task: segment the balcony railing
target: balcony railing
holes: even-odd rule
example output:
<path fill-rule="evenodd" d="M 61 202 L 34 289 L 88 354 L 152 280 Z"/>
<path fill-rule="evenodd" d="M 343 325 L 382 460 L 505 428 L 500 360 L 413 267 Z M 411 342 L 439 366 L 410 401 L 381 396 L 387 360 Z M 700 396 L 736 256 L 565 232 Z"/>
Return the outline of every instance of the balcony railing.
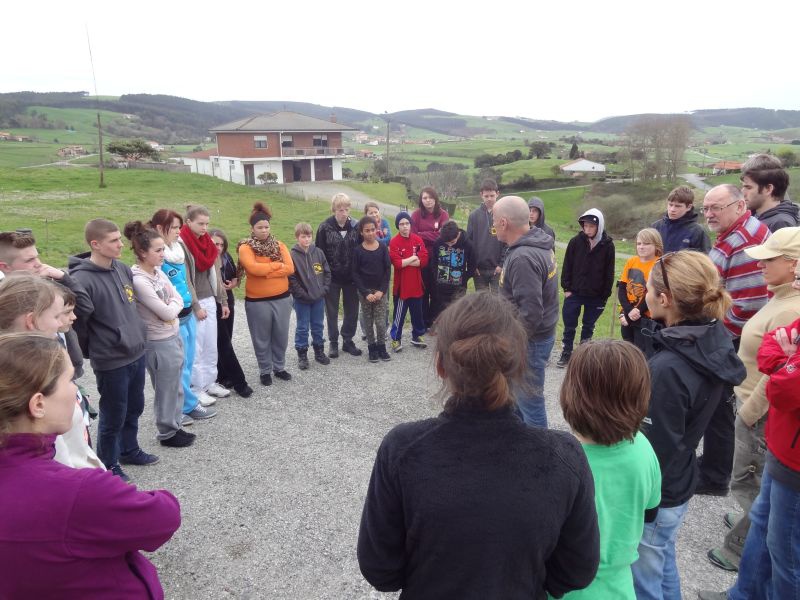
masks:
<path fill-rule="evenodd" d="M 282 157 L 309 157 L 332 156 L 340 156 L 355 155 L 354 149 L 347 149 L 339 147 L 332 147 L 317 146 L 313 147 L 282 147 Z"/>

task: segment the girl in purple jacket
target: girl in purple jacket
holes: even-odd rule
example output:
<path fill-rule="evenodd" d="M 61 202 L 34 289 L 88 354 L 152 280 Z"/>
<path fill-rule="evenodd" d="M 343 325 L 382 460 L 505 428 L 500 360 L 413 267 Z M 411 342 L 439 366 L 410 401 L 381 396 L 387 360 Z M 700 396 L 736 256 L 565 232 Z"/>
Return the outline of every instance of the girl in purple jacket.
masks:
<path fill-rule="evenodd" d="M 73 469 L 52 460 L 55 438 L 71 426 L 76 394 L 72 366 L 66 352 L 55 338 L 36 334 L 11 333 L 0 335 L 0 512 L 0 562 L 3 574 L 0 578 L 0 599 L 15 600 L 35 598 L 39 600 L 142 599 L 164 599 L 164 594 L 155 568 L 139 551 L 154 551 L 170 539 L 180 524 L 180 511 L 177 499 L 167 491 L 140 492 L 109 472 L 98 469 Z"/>

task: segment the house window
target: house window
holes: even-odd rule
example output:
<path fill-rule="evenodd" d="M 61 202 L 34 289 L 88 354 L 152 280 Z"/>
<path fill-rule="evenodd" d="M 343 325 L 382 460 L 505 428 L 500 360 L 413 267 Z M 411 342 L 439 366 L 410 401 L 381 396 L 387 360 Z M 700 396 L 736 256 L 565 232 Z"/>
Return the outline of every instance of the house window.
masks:
<path fill-rule="evenodd" d="M 293 147 L 293 136 L 291 135 L 282 135 L 281 137 L 281 141 L 282 147 L 286 148 L 290 148 Z"/>
<path fill-rule="evenodd" d="M 267 136 L 254 136 L 255 149 L 256 148 L 260 148 L 264 149 L 267 148 Z"/>
<path fill-rule="evenodd" d="M 328 136 L 323 134 L 321 135 L 313 135 L 313 147 L 328 147 Z"/>
<path fill-rule="evenodd" d="M 235 170 L 235 160 L 229 160 L 229 170 Z"/>
<path fill-rule="evenodd" d="M 219 159 L 218 157 L 214 157 L 213 160 L 214 166 L 218 167 L 219 165 Z"/>

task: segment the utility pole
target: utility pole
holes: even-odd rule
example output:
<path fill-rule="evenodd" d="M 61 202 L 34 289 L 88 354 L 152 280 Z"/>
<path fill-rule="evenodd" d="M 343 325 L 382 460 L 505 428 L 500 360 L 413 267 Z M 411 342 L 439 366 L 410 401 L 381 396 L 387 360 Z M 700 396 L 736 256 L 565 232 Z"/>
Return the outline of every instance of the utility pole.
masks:
<path fill-rule="evenodd" d="M 390 176 L 389 163 L 389 149 L 390 127 L 390 119 L 387 112 L 385 110 L 386 119 L 387 123 L 386 136 L 386 156 L 385 158 L 386 174 L 387 180 Z"/>
<path fill-rule="evenodd" d="M 95 93 L 95 99 L 98 108 L 97 113 L 97 122 L 99 142 L 99 172 L 100 176 L 99 187 L 103 188 L 107 187 L 104 181 L 104 166 L 103 143 L 101 123 L 100 115 L 99 96 L 97 91 L 96 78 L 89 35 L 88 24 L 86 27 L 87 41 Z"/>

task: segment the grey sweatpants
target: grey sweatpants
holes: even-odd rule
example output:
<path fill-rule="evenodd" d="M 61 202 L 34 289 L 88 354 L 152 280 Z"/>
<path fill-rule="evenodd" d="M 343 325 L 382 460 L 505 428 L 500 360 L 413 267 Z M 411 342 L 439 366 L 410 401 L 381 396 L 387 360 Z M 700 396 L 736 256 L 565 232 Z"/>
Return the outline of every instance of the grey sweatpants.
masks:
<path fill-rule="evenodd" d="M 259 367 L 260 374 L 268 374 L 284 370 L 285 366 L 285 356 L 288 343 L 289 324 L 292 307 L 292 298 L 288 296 L 282 299 L 258 301 L 245 300 L 245 308 L 248 325 L 255 354 Z"/>
<path fill-rule="evenodd" d="M 158 432 L 156 437 L 160 440 L 170 439 L 181 427 L 183 400 L 182 374 L 184 361 L 184 353 L 183 344 L 179 334 L 160 340 L 148 340 L 146 344 L 146 368 L 149 375 L 154 392 L 154 410 Z"/>

